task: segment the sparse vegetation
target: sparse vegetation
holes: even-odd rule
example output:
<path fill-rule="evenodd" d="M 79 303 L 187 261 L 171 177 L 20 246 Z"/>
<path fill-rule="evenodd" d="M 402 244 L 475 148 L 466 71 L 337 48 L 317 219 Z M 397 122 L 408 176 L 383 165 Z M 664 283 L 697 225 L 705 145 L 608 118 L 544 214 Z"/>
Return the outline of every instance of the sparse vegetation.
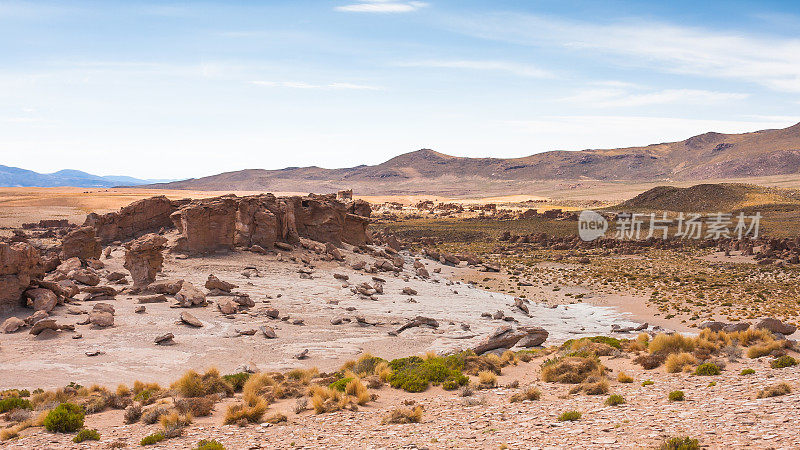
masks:
<path fill-rule="evenodd" d="M 558 417 L 558 421 L 575 421 L 579 420 L 582 416 L 582 413 L 578 411 L 568 411 L 561 413 Z"/>
<path fill-rule="evenodd" d="M 659 448 L 659 450 L 699 450 L 699 440 L 684 436 L 680 437 L 673 437 L 666 440 Z"/>
<path fill-rule="evenodd" d="M 518 393 L 513 394 L 510 398 L 510 402 L 514 403 L 524 401 L 526 400 L 531 401 L 536 401 L 540 400 L 541 396 L 541 391 L 534 387 L 529 387 L 523 391 Z"/>
<path fill-rule="evenodd" d="M 197 446 L 194 450 L 226 450 L 224 446 L 220 443 L 214 439 L 210 440 L 204 440 L 199 441 Z"/>
<path fill-rule="evenodd" d="M 751 368 L 745 368 L 747 369 L 743 369 L 740 373 L 740 375 L 748 375 L 755 374 L 755 370 Z"/>
<path fill-rule="evenodd" d="M 626 403 L 625 399 L 620 395 L 616 394 L 612 394 L 606 399 L 605 404 L 608 406 L 615 406 L 619 405 L 624 404 Z"/>
<path fill-rule="evenodd" d="M 617 377 L 617 381 L 621 383 L 633 383 L 634 381 L 633 377 L 624 372 L 620 372 Z"/>
<path fill-rule="evenodd" d="M 695 375 L 706 376 L 712 376 L 721 374 L 720 368 L 716 364 L 712 363 L 703 363 L 697 367 L 695 371 Z"/>
<path fill-rule="evenodd" d="M 100 439 L 100 435 L 98 431 L 94 429 L 88 429 L 84 428 L 79 431 L 77 435 L 73 438 L 73 442 L 80 443 L 88 440 L 92 440 L 99 441 Z"/>
<path fill-rule="evenodd" d="M 405 408 L 399 408 L 392 410 L 388 416 L 384 418 L 383 423 L 398 424 L 418 423 L 421 422 L 423 415 L 423 408 L 417 404 L 413 409 Z"/>
<path fill-rule="evenodd" d="M 82 408 L 77 405 L 69 403 L 62 403 L 53 410 L 48 413 L 44 420 L 43 424 L 48 431 L 65 433 L 77 431 L 83 427 L 85 414 Z"/>
<path fill-rule="evenodd" d="M 679 390 L 674 390 L 676 391 L 671 391 L 668 395 L 669 402 L 670 401 L 684 401 L 685 397 L 684 392 Z"/>
<path fill-rule="evenodd" d="M 770 366 L 775 369 L 789 367 L 797 365 L 798 363 L 796 359 L 788 355 L 784 355 L 775 359 L 770 362 Z"/>
<path fill-rule="evenodd" d="M 541 377 L 543 381 L 573 384 L 581 383 L 591 376 L 602 376 L 605 370 L 596 357 L 587 357 L 569 356 L 546 361 L 542 364 Z"/>
<path fill-rule="evenodd" d="M 158 432 L 144 437 L 140 442 L 141 446 L 153 445 L 166 439 L 163 433 Z"/>
<path fill-rule="evenodd" d="M 766 398 L 780 396 L 785 395 L 791 393 L 792 389 L 788 383 L 783 382 L 777 383 L 767 387 L 761 390 L 757 393 L 757 398 Z"/>

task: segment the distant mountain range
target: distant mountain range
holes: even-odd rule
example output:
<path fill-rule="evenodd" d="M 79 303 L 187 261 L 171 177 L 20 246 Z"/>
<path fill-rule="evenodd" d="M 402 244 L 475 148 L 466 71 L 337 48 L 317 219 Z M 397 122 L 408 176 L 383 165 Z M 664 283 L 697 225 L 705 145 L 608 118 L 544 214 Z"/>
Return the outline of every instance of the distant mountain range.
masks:
<path fill-rule="evenodd" d="M 0 165 L 0 186 L 7 187 L 61 187 L 65 186 L 95 188 L 107 188 L 119 186 L 132 186 L 173 181 L 171 180 L 141 179 L 125 176 L 99 176 L 76 170 L 61 170 L 57 172 L 46 174 L 19 168 Z"/>
<path fill-rule="evenodd" d="M 627 148 L 573 151 L 550 151 L 525 157 L 508 159 L 455 157 L 427 149 L 406 153 L 374 166 L 362 165 L 350 168 L 330 169 L 315 167 L 295 167 L 277 170 L 249 169 L 200 178 L 147 186 L 166 189 L 325 192 L 353 187 L 359 194 L 436 194 L 526 192 L 545 181 L 561 180 L 582 182 L 590 180 L 636 182 L 663 181 L 686 181 L 758 177 L 775 175 L 800 174 L 800 123 L 787 128 L 739 134 L 705 133 L 682 141 Z"/>

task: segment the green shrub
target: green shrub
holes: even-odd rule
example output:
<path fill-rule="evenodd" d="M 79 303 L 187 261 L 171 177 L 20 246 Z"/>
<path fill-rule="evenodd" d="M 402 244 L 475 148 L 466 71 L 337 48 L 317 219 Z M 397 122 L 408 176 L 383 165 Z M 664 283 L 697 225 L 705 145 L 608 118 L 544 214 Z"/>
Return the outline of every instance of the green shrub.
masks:
<path fill-rule="evenodd" d="M 349 382 L 353 380 L 353 378 L 351 377 L 346 377 L 338 380 L 334 382 L 329 385 L 329 388 L 332 389 L 342 392 L 344 392 L 346 387 Z"/>
<path fill-rule="evenodd" d="M 677 391 L 673 391 L 668 394 L 668 397 L 670 401 L 684 401 L 685 399 L 684 392 L 679 390 L 675 390 Z"/>
<path fill-rule="evenodd" d="M 575 421 L 579 420 L 582 416 L 582 413 L 581 413 L 577 411 L 566 411 L 568 412 L 564 412 L 558 417 L 558 421 Z"/>
<path fill-rule="evenodd" d="M 570 348 L 574 342 L 579 341 L 587 341 L 595 343 L 600 343 L 608 345 L 617 349 L 621 349 L 621 341 L 615 338 L 604 336 L 596 336 L 592 337 L 588 337 L 577 339 L 571 339 L 564 342 L 561 347 L 562 349 L 566 348 Z"/>
<path fill-rule="evenodd" d="M 772 368 L 783 368 L 797 365 L 799 363 L 794 358 L 788 355 L 784 355 L 773 360 L 772 360 L 770 364 Z"/>
<path fill-rule="evenodd" d="M 646 386 L 653 385 L 654 383 L 654 381 L 650 380 L 645 380 L 647 381 L 643 381 L 641 385 L 644 387 Z"/>
<path fill-rule="evenodd" d="M 695 371 L 695 375 L 706 376 L 710 376 L 719 375 L 721 371 L 717 365 L 713 363 L 703 363 L 697 367 Z"/>
<path fill-rule="evenodd" d="M 245 383 L 249 378 L 251 374 L 246 372 L 239 372 L 234 374 L 224 375 L 222 378 L 233 388 L 235 392 L 241 392 Z"/>
<path fill-rule="evenodd" d="M 202 440 L 198 442 L 197 450 L 225 450 L 225 448 L 222 444 L 215 440 Z"/>
<path fill-rule="evenodd" d="M 140 441 L 140 445 L 144 446 L 151 445 L 155 444 L 165 439 L 164 435 L 160 432 L 146 436 Z"/>
<path fill-rule="evenodd" d="M 451 355 L 446 357 L 436 357 L 425 359 L 415 356 L 393 360 L 388 364 L 392 372 L 387 379 L 392 387 L 405 390 L 409 392 L 421 392 L 427 389 L 430 384 L 441 385 L 448 390 L 454 390 L 469 383 L 469 378 L 462 373 L 464 366 L 464 355 Z"/>
<path fill-rule="evenodd" d="M 606 399 L 605 404 L 608 406 L 614 406 L 626 403 L 625 399 L 620 395 L 616 394 L 612 394 Z"/>
<path fill-rule="evenodd" d="M 32 409 L 31 403 L 29 400 L 17 397 L 8 397 L 0 401 L 0 413 L 4 413 L 16 409 Z"/>
<path fill-rule="evenodd" d="M 77 435 L 73 438 L 73 442 L 80 443 L 88 440 L 92 440 L 99 441 L 100 439 L 100 435 L 97 430 L 93 429 L 88 429 L 84 428 L 79 431 Z"/>
<path fill-rule="evenodd" d="M 666 440 L 659 448 L 661 450 L 695 450 L 699 449 L 699 442 L 697 439 L 693 439 L 683 436 L 685 437 L 673 437 Z"/>
<path fill-rule="evenodd" d="M 44 420 L 44 425 L 47 430 L 53 432 L 75 432 L 82 428 L 84 424 L 84 413 L 83 408 L 77 405 L 69 403 L 63 403 L 48 413 Z"/>
<path fill-rule="evenodd" d="M 740 375 L 750 375 L 755 373 L 755 370 L 751 368 L 746 368 L 748 369 L 743 369 L 740 373 Z"/>

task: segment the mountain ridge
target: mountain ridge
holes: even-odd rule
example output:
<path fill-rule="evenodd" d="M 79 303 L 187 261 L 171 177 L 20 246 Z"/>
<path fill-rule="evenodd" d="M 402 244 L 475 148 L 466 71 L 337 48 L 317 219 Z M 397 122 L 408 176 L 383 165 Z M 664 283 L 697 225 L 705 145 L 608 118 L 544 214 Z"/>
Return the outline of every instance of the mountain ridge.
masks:
<path fill-rule="evenodd" d="M 109 188 L 124 185 L 143 185 L 166 180 L 155 180 L 141 179 L 125 176 L 100 176 L 73 169 L 64 169 L 51 173 L 41 173 L 22 168 L 0 165 L 0 186 L 5 187 L 75 187 L 98 188 Z"/>

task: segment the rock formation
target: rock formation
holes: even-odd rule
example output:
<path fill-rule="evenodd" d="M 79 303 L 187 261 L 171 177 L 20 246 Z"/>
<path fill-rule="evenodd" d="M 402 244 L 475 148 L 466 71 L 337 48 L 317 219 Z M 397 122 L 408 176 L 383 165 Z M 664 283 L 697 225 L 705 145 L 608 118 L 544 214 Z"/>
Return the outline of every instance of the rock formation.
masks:
<path fill-rule="evenodd" d="M 84 224 L 95 229 L 96 234 L 104 244 L 119 240 L 125 240 L 137 237 L 143 234 L 157 231 L 162 228 L 168 228 L 173 226 L 169 216 L 182 205 L 189 202 L 186 200 L 172 201 L 163 195 L 136 201 L 118 211 L 100 215 L 93 213 L 88 214 Z"/>
<path fill-rule="evenodd" d="M 76 257 L 82 260 L 93 259 L 98 259 L 102 251 L 102 246 L 99 238 L 97 238 L 93 227 L 86 226 L 77 229 L 68 233 L 62 240 L 62 249 L 60 255 L 60 259 L 64 261 L 71 258 Z"/>
<path fill-rule="evenodd" d="M 151 233 L 143 236 L 127 244 L 125 258 L 124 266 L 130 273 L 136 287 L 146 286 L 155 281 L 156 273 L 160 272 L 163 265 L 163 259 L 162 251 L 167 243 L 167 239 L 160 235 Z"/>
<path fill-rule="evenodd" d="M 32 276 L 37 273 L 40 260 L 39 253 L 34 247 L 26 243 L 15 243 L 11 244 L 0 242 L 0 311 L 10 309 L 21 304 L 21 298 L 23 293 L 29 286 Z"/>

